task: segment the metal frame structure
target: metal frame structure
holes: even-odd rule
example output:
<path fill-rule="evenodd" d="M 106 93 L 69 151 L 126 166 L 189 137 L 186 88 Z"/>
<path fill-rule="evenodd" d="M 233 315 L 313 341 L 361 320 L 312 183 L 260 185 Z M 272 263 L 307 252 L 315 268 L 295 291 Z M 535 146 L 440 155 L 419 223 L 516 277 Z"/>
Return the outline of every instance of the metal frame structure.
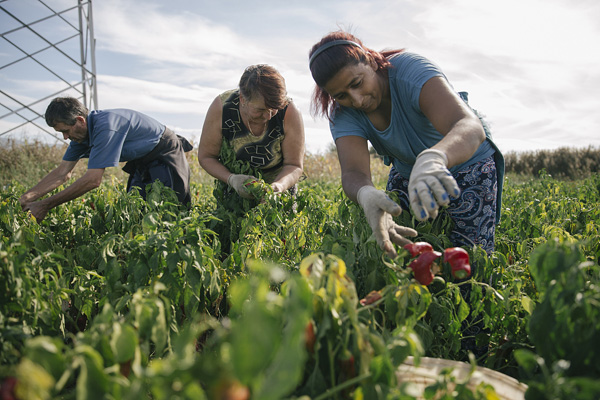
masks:
<path fill-rule="evenodd" d="M 47 0 L 35 0 L 37 5 L 42 6 L 47 15 L 32 22 L 26 22 L 8 10 L 4 3 L 23 0 L 0 0 L 0 11 L 18 26 L 0 34 L 0 43 L 9 44 L 13 50 L 17 49 L 20 56 L 4 65 L 0 65 L 0 73 L 4 73 L 8 67 L 12 67 L 27 60 L 34 62 L 36 66 L 52 74 L 63 87 L 59 90 L 32 101 L 19 99 L 19 93 L 10 93 L 0 88 L 0 112 L 8 110 L 0 116 L 0 120 L 11 117 L 18 120 L 15 125 L 4 131 L 0 131 L 0 137 L 30 124 L 58 140 L 63 141 L 56 133 L 49 130 L 45 123 L 43 114 L 35 110 L 40 103 L 67 92 L 71 92 L 89 109 L 97 109 L 97 95 L 95 53 L 95 43 L 92 13 L 92 0 L 77 0 L 77 4 L 69 8 L 57 11 L 46 4 Z M 65 67 L 56 68 L 45 61 L 43 55 L 51 51 L 54 57 L 59 57 L 70 66 L 75 66 L 81 70 L 81 80 L 74 82 L 70 81 Z M 26 30 L 43 46 L 34 50 L 25 49 L 10 38 L 20 30 Z M 58 47 L 62 44 L 78 38 L 79 42 L 79 54 L 70 54 Z M 52 34 L 61 31 L 68 32 L 66 36 L 57 40 L 48 38 L 50 34 L 49 30 L 44 31 L 44 25 L 51 26 L 47 23 L 51 21 L 53 27 L 60 23 L 60 29 L 52 29 Z M 78 13 L 78 26 L 64 17 L 66 13 L 73 13 L 76 8 Z M 37 123 L 38 119 L 42 119 L 42 124 Z"/>

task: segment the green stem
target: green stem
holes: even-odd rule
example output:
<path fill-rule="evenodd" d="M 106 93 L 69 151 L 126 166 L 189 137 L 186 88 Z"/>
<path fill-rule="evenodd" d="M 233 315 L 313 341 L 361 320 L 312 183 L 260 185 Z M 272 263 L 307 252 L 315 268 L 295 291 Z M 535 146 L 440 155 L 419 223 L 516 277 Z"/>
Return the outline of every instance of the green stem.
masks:
<path fill-rule="evenodd" d="M 331 384 L 335 386 L 336 381 L 335 380 L 334 361 L 335 363 L 334 357 L 334 353 L 332 350 L 331 342 L 328 340 L 327 342 L 328 350 L 330 373 Z"/>
<path fill-rule="evenodd" d="M 349 387 L 358 383 L 371 377 L 371 373 L 367 373 L 348 380 L 328 390 L 324 393 L 313 399 L 314 400 L 322 400 L 328 398 Z"/>
<path fill-rule="evenodd" d="M 357 313 L 360 313 L 377 307 L 382 303 L 384 302 L 385 298 L 382 297 L 381 299 L 377 300 L 372 303 L 368 305 L 363 306 L 357 309 Z"/>

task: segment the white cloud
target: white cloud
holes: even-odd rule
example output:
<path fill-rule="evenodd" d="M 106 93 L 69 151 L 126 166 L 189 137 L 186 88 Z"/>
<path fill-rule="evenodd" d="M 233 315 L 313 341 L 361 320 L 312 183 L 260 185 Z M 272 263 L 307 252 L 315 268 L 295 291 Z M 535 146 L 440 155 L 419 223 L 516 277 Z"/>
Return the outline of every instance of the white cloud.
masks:
<path fill-rule="evenodd" d="M 100 74 L 98 79 L 101 107 L 128 107 L 153 115 L 159 115 L 171 113 L 179 115 L 171 120 L 182 122 L 180 118 L 186 116 L 188 121 L 192 120 L 195 126 L 180 126 L 179 131 L 190 131 L 190 135 L 199 136 L 206 111 L 216 95 L 225 90 L 236 87 L 244 67 L 254 63 L 268 63 L 277 67 L 285 78 L 288 92 L 302 112 L 305 119 L 307 151 L 317 152 L 326 147 L 332 140 L 325 120 L 313 120 L 309 113 L 310 98 L 314 84 L 308 72 L 307 57 L 310 44 L 301 38 L 292 40 L 285 36 L 285 30 L 265 38 L 267 31 L 275 27 L 265 24 L 263 29 L 246 28 L 253 34 L 241 34 L 239 26 L 227 26 L 231 21 L 216 22 L 192 12 L 166 12 L 151 4 L 142 16 L 132 4 L 110 1 L 99 3 L 94 12 L 96 21 L 111 20 L 97 32 L 98 49 L 106 54 L 119 53 L 145 60 L 138 67 L 128 66 L 137 70 L 137 78 L 119 77 L 113 74 Z M 298 17 L 298 13 L 289 13 L 287 9 L 285 14 Z M 308 17 L 310 13 L 306 9 L 304 15 Z M 301 13 L 302 5 L 297 9 Z M 278 21 L 275 15 L 272 20 Z"/>
<path fill-rule="evenodd" d="M 592 110 L 600 108 L 600 100 L 596 95 L 600 82 L 600 53 L 592 49 L 599 35 L 600 7 L 590 0 L 574 3 L 563 0 L 494 0 L 490 1 L 470 0 L 431 0 L 415 1 L 398 0 L 381 2 L 345 2 L 335 18 L 354 33 L 369 47 L 379 50 L 385 48 L 404 48 L 421 53 L 439 64 L 446 73 L 457 90 L 467 90 L 470 94 L 471 104 L 485 113 L 493 128 L 495 140 L 504 151 L 543 147 L 586 146 L 591 143 L 600 144 L 595 138 L 599 120 Z"/>
<path fill-rule="evenodd" d="M 349 29 L 363 40 L 367 46 L 376 49 L 405 47 L 429 57 L 441 66 L 457 90 L 468 90 L 472 105 L 488 115 L 497 142 L 504 151 L 545 146 L 549 148 L 597 144 L 600 101 L 596 94 L 600 86 L 600 53 L 594 49 L 600 35 L 600 4 L 595 0 L 580 0 L 574 3 L 565 0 L 375 0 L 370 2 L 347 0 L 328 3 L 317 0 L 280 4 L 275 8 L 270 1 L 240 2 L 201 2 L 174 0 L 170 2 L 101 0 L 93 3 L 97 50 L 99 105 L 104 108 L 127 107 L 145 112 L 190 135 L 199 135 L 206 110 L 214 97 L 223 90 L 235 87 L 246 65 L 262 62 L 276 66 L 285 77 L 288 91 L 304 115 L 307 149 L 314 152 L 326 149 L 332 142 L 326 120 L 314 120 L 308 112 L 314 84 L 307 68 L 307 54 L 311 46 L 325 34 L 340 27 Z M 57 86 L 49 80 L 36 81 L 20 75 L 21 99 L 35 99 L 35 88 L 48 92 Z"/>
<path fill-rule="evenodd" d="M 416 16 L 414 21 L 422 27 L 427 50 L 445 70 L 457 88 L 467 89 L 478 107 L 486 112 L 493 125 L 496 140 L 503 150 L 524 150 L 531 148 L 596 145 L 600 144 L 594 132 L 598 126 L 598 119 L 591 110 L 600 108 L 600 101 L 595 94 L 600 86 L 600 54 L 592 49 L 599 35 L 598 20 L 600 8 L 590 0 L 576 3 L 556 0 L 506 0 L 498 1 L 456 0 L 433 4 L 425 3 L 423 12 Z"/>
<path fill-rule="evenodd" d="M 177 114 L 196 113 L 207 108 L 218 93 L 214 89 L 201 87 L 183 87 L 166 82 L 155 82 L 127 77 L 103 75 L 99 77 L 98 86 L 100 91 L 103 95 L 104 108 L 130 108 L 152 112 L 170 113 Z"/>
<path fill-rule="evenodd" d="M 225 25 L 215 23 L 199 14 L 184 11 L 166 13 L 158 9 L 158 4 L 133 2 L 124 2 L 116 0 L 107 0 L 95 3 L 94 13 L 96 21 L 102 21 L 97 26 L 98 49 L 134 55 L 153 62 L 183 64 L 193 67 L 208 67 L 243 59 L 261 52 L 252 40 L 236 34 Z"/>

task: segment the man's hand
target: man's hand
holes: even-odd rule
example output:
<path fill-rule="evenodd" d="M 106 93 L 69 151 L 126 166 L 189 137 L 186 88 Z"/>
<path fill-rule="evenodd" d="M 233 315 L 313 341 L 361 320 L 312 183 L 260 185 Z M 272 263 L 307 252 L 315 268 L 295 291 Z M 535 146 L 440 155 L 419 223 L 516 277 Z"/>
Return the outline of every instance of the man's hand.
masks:
<path fill-rule="evenodd" d="M 433 149 L 427 149 L 419 154 L 415 162 L 409 180 L 408 190 L 410 205 L 417 219 L 423 221 L 429 218 L 435 218 L 438 214 L 438 208 L 449 204 L 450 200 L 449 195 L 455 198 L 459 196 L 460 190 L 455 180 L 447 168 L 448 161 L 446 156 L 443 152 Z"/>
<path fill-rule="evenodd" d="M 67 162 L 63 160 L 60 166 L 45 177 L 38 184 L 23 195 L 19 200 L 22 206 L 23 210 L 31 212 L 39 224 L 45 218 L 49 210 L 61 204 L 79 197 L 91 190 L 96 188 L 101 184 L 104 168 L 94 169 L 90 169 L 80 178 L 67 188 L 51 196 L 39 201 L 33 201 L 57 187 L 63 182 L 65 177 L 70 177 L 69 173 L 72 169 L 76 162 Z M 60 173 L 61 165 L 67 172 L 66 174 Z"/>
<path fill-rule="evenodd" d="M 27 210 L 28 205 L 32 202 L 24 195 L 19 198 L 19 202 L 21 206 L 23 211 Z"/>
<path fill-rule="evenodd" d="M 38 224 L 42 222 L 45 218 L 50 209 L 50 207 L 46 205 L 47 204 L 43 201 L 30 202 L 22 209 L 31 213 L 35 217 Z"/>
<path fill-rule="evenodd" d="M 249 180 L 257 180 L 257 178 L 253 176 L 240 174 L 232 174 L 228 177 L 227 184 L 235 190 L 237 194 L 244 198 L 249 199 L 254 199 L 254 197 L 251 193 L 246 190 L 245 183 Z"/>
<path fill-rule="evenodd" d="M 372 186 L 367 185 L 360 188 L 357 194 L 357 200 L 359 204 L 363 209 L 367 220 L 381 249 L 383 250 L 393 259 L 397 254 L 392 244 L 403 245 L 411 242 L 405 236 L 412 237 L 417 236 L 417 232 L 410 228 L 397 225 L 394 221 L 392 217 L 400 214 L 402 210 L 400 206 L 389 198 L 383 190 L 378 190 Z"/>
<path fill-rule="evenodd" d="M 22 210 L 27 210 L 29 205 L 42 196 L 32 191 L 25 192 L 18 200 L 21 206 Z"/>

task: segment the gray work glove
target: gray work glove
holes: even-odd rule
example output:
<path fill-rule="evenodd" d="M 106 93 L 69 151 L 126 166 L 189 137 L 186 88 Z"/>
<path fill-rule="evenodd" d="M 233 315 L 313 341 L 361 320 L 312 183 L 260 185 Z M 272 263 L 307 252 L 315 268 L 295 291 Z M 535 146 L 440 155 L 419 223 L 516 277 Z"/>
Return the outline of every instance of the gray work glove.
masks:
<path fill-rule="evenodd" d="M 404 237 L 406 236 L 412 237 L 417 236 L 417 232 L 410 228 L 397 225 L 394 221 L 392 217 L 400 214 L 402 210 L 400 206 L 388 197 L 384 191 L 378 190 L 372 186 L 367 185 L 362 187 L 358 190 L 357 197 L 358 204 L 363 208 L 366 218 L 381 249 L 385 251 L 390 257 L 394 258 L 397 254 L 392 243 L 402 246 L 411 242 Z"/>
<path fill-rule="evenodd" d="M 249 199 L 254 199 L 254 197 L 251 193 L 246 190 L 245 183 L 249 180 L 257 180 L 257 178 L 253 176 L 241 174 L 231 174 L 227 180 L 228 185 L 234 189 L 238 195 L 244 198 Z"/>
<path fill-rule="evenodd" d="M 437 217 L 438 213 L 438 208 L 449 204 L 450 200 L 450 196 L 456 198 L 460 195 L 460 190 L 454 178 L 447 168 L 448 162 L 447 157 L 443 152 L 433 149 L 428 149 L 418 154 L 409 179 L 408 189 L 410 205 L 416 218 L 422 221 Z"/>

